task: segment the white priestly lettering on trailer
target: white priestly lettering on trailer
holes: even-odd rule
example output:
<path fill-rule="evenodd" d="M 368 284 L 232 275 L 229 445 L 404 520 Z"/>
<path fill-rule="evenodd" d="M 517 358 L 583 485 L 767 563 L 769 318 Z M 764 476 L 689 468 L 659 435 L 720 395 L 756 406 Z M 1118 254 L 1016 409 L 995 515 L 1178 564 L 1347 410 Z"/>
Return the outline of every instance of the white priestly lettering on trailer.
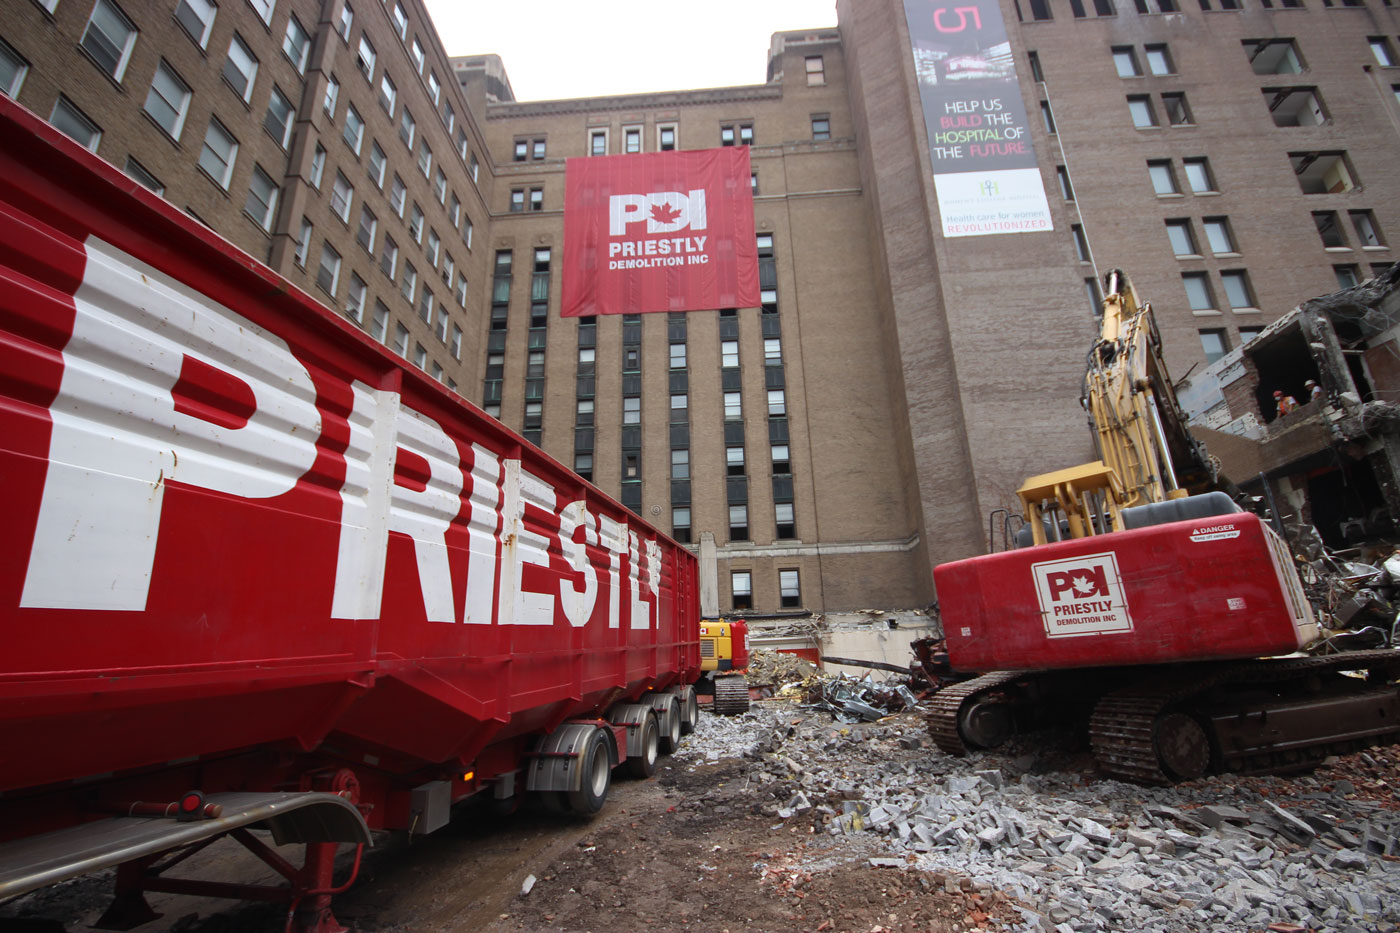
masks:
<path fill-rule="evenodd" d="M 348 419 L 350 435 L 345 453 L 346 471 L 340 492 L 342 509 L 331 617 L 342 619 L 373 619 L 379 616 L 387 553 L 396 417 L 400 402 L 400 394 L 386 390 L 376 390 L 357 380 L 351 383 L 352 410 Z"/>
<path fill-rule="evenodd" d="M 457 620 L 452 590 L 446 533 L 461 510 L 463 474 L 456 445 L 436 421 L 405 406 L 401 406 L 396 419 L 397 435 L 396 463 L 401 452 L 407 451 L 427 461 L 430 471 L 424 489 L 412 489 L 393 481 L 394 472 L 391 467 L 392 492 L 390 504 L 389 531 L 406 534 L 413 539 L 422 596 L 428 621 L 453 623 Z"/>
<path fill-rule="evenodd" d="M 270 498 L 289 492 L 314 462 L 321 425 L 312 378 L 282 340 L 229 309 L 95 237 L 87 239 L 84 278 L 75 295 L 74 331 L 63 350 L 63 376 L 50 410 L 52 423 L 47 472 L 20 607 L 143 611 L 148 597 L 167 480 L 246 498 Z M 188 357 L 239 381 L 251 392 L 255 405 L 243 426 L 227 427 L 176 410 L 173 393 Z"/>
<path fill-rule="evenodd" d="M 552 593 L 529 590 L 524 587 L 524 568 L 526 563 L 549 569 L 549 538 L 530 529 L 525 521 L 526 507 L 531 505 L 553 514 L 556 507 L 555 489 L 523 468 L 521 461 L 508 458 L 505 462 L 505 484 L 502 511 L 505 520 L 501 533 L 503 566 L 508 570 L 501 578 L 500 625 L 552 625 L 554 620 L 554 598 Z"/>
<path fill-rule="evenodd" d="M 470 550 L 464 604 L 463 622 L 469 624 L 492 624 L 494 620 L 494 593 L 497 566 L 496 547 L 499 518 L 501 469 L 499 459 L 495 454 L 478 444 L 472 444 L 473 463 L 470 472 L 469 511 L 468 526 Z"/>
<path fill-rule="evenodd" d="M 620 623 L 620 567 L 621 555 L 627 550 L 626 525 L 604 515 L 599 517 L 599 539 L 609 556 L 608 572 L 609 586 L 608 618 L 610 628 L 618 628 Z"/>
<path fill-rule="evenodd" d="M 597 545 L 598 539 L 593 516 L 588 512 L 585 501 L 577 500 L 566 505 L 559 511 L 561 552 L 571 568 L 582 576 L 583 589 L 561 586 L 560 601 L 565 615 L 571 625 L 578 628 L 586 625 L 596 605 L 598 588 L 597 573 L 586 553 L 586 545 Z M 582 540 L 575 540 L 576 535 L 581 535 Z"/>

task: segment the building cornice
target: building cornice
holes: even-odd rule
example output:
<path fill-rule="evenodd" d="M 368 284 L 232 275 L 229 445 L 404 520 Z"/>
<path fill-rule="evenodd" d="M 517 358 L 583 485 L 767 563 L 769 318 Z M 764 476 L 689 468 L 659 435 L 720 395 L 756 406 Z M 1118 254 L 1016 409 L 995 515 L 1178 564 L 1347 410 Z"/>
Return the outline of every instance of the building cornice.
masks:
<path fill-rule="evenodd" d="M 487 120 L 569 113 L 592 113 L 607 111 L 650 109 L 677 106 L 782 99 L 782 87 L 778 84 L 703 89 L 603 97 L 527 102 L 487 103 Z"/>

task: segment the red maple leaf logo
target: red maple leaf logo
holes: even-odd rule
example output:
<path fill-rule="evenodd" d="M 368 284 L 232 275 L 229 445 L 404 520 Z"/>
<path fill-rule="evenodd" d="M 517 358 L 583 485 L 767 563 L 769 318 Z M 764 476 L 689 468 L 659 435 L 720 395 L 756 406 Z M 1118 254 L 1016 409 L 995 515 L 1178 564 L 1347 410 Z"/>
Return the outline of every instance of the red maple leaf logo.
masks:
<path fill-rule="evenodd" d="M 664 203 L 658 203 L 651 206 L 651 215 L 652 219 L 659 223 L 667 224 L 674 223 L 680 215 L 680 210 L 677 208 L 673 208 Z"/>

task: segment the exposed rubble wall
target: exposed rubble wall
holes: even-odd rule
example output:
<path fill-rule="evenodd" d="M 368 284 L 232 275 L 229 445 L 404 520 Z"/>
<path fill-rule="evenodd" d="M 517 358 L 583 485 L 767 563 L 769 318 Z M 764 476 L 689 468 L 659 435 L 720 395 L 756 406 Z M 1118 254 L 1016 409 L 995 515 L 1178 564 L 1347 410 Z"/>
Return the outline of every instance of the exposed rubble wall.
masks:
<path fill-rule="evenodd" d="M 1223 472 L 1246 492 L 1263 493 L 1265 483 L 1292 520 L 1316 526 L 1326 543 L 1336 549 L 1394 533 L 1400 526 L 1400 269 L 1400 265 L 1358 286 L 1302 303 L 1255 338 L 1184 381 L 1179 391 L 1193 428 L 1221 463 Z M 1273 394 L 1278 391 L 1300 403 L 1292 412 L 1280 413 Z M 1321 387 L 1315 398 L 1308 379 Z"/>

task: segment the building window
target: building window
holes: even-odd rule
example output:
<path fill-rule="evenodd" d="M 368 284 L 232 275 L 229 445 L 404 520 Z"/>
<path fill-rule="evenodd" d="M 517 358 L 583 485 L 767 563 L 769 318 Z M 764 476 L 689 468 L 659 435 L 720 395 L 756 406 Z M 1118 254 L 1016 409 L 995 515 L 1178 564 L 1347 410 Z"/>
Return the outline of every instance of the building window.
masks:
<path fill-rule="evenodd" d="M 421 243 L 424 226 L 425 216 L 419 204 L 415 202 L 412 207 L 408 228 L 411 237 L 415 243 Z"/>
<path fill-rule="evenodd" d="M 1174 126 L 1189 125 L 1194 122 L 1184 93 L 1163 93 L 1162 98 L 1163 107 L 1169 124 Z"/>
<path fill-rule="evenodd" d="M 400 285 L 401 294 L 411 308 L 417 293 L 418 276 L 417 271 L 412 262 L 406 262 Z"/>
<path fill-rule="evenodd" d="M 362 144 L 364 129 L 364 120 L 353 105 L 347 105 L 345 123 L 342 133 L 342 137 L 345 142 L 358 157 Z"/>
<path fill-rule="evenodd" d="M 799 576 L 799 571 L 795 569 L 784 569 L 779 571 L 780 595 L 782 608 L 795 608 L 801 606 L 801 598 Z"/>
<path fill-rule="evenodd" d="M 1204 330 L 1199 332 L 1202 347 L 1208 364 L 1212 363 L 1224 356 L 1228 348 L 1226 344 L 1225 331 L 1218 329 Z"/>
<path fill-rule="evenodd" d="M 376 300 L 370 331 L 372 337 L 382 343 L 386 342 L 389 312 L 387 307 L 380 301 Z"/>
<path fill-rule="evenodd" d="M 791 539 L 796 537 L 795 532 L 794 507 L 792 503 L 775 503 L 776 539 Z"/>
<path fill-rule="evenodd" d="M 238 143 L 216 118 L 211 117 L 206 133 L 198 164 L 220 188 L 227 190 L 238 148 Z"/>
<path fill-rule="evenodd" d="M 1229 305 L 1233 310 L 1246 309 L 1253 309 L 1257 307 L 1248 278 L 1247 272 L 1240 270 L 1222 271 L 1221 278 Z"/>
<path fill-rule="evenodd" d="M 175 11 L 176 20 L 201 49 L 205 48 L 216 13 L 216 8 L 210 0 L 180 0 Z"/>
<path fill-rule="evenodd" d="M 1049 0 L 1029 0 L 1030 9 L 1033 20 L 1040 21 L 1048 21 L 1052 20 L 1052 12 L 1049 5 Z"/>
<path fill-rule="evenodd" d="M 460 361 L 461 357 L 463 332 L 459 326 L 454 323 L 450 349 L 452 356 L 456 359 Z"/>
<path fill-rule="evenodd" d="M 137 34 L 135 27 L 115 6 L 106 0 L 97 0 L 79 44 L 108 75 L 118 82 L 122 80 Z"/>
<path fill-rule="evenodd" d="M 642 131 L 641 127 L 623 127 L 624 141 L 624 152 L 630 154 L 640 153 L 642 150 L 641 138 L 642 140 Z"/>
<path fill-rule="evenodd" d="M 241 37 L 235 33 L 230 42 L 227 58 L 222 70 L 222 76 L 245 103 L 250 100 L 258 66 L 258 61 Z"/>
<path fill-rule="evenodd" d="M 1333 269 L 1339 289 L 1352 288 L 1359 284 L 1359 267 L 1355 264 L 1345 264 L 1343 265 L 1334 265 Z"/>
<path fill-rule="evenodd" d="M 1147 128 L 1157 126 L 1157 121 L 1149 95 L 1134 95 L 1126 98 L 1133 124 L 1136 128 Z"/>
<path fill-rule="evenodd" d="M 326 150 L 318 143 L 315 148 L 313 155 L 309 173 L 309 183 L 318 190 L 320 189 L 327 155 Z"/>
<path fill-rule="evenodd" d="M 270 24 L 276 0 L 249 0 L 250 4 L 265 24 Z"/>
<path fill-rule="evenodd" d="M 430 147 L 425 139 L 420 140 L 417 161 L 417 165 L 421 173 L 425 179 L 429 178 L 431 169 L 432 159 L 432 152 Z"/>
<path fill-rule="evenodd" d="M 821 115 L 811 117 L 811 128 L 813 140 L 830 140 L 830 120 L 828 116 Z"/>
<path fill-rule="evenodd" d="M 519 139 L 514 142 L 514 150 L 513 161 L 520 162 L 526 161 L 528 157 L 528 140 Z"/>
<path fill-rule="evenodd" d="M 357 322 L 361 319 L 367 292 L 367 285 L 357 274 L 353 273 L 348 286 L 346 302 L 346 314 Z"/>
<path fill-rule="evenodd" d="M 675 124 L 665 124 L 657 126 L 658 140 L 658 151 L 671 151 L 676 149 L 677 145 L 677 128 Z"/>
<path fill-rule="evenodd" d="M 1130 46 L 1112 48 L 1112 56 L 1117 75 L 1124 78 L 1141 76 L 1142 72 L 1137 59 L 1135 50 Z"/>
<path fill-rule="evenodd" d="M 1208 159 L 1204 157 L 1186 158 L 1183 162 L 1188 184 L 1193 194 L 1212 193 L 1218 190 L 1210 168 Z"/>
<path fill-rule="evenodd" d="M 529 202 L 531 211 L 539 211 L 543 210 L 543 188 L 531 188 L 529 191 Z"/>
<path fill-rule="evenodd" d="M 741 392 L 725 392 L 723 395 L 723 405 L 724 417 L 725 421 L 742 420 Z"/>
<path fill-rule="evenodd" d="M 1213 254 L 1219 255 L 1232 254 L 1237 252 L 1227 217 L 1207 217 L 1202 220 L 1207 242 Z"/>
<path fill-rule="evenodd" d="M 807 86 L 821 86 L 826 85 L 823 56 L 805 56 L 805 70 Z"/>
<path fill-rule="evenodd" d="M 348 43 L 350 33 L 353 22 L 354 13 L 350 3 L 346 0 L 342 5 L 339 15 L 337 26 L 338 31 L 342 39 Z"/>
<path fill-rule="evenodd" d="M 284 52 L 295 67 L 298 74 L 304 74 L 311 46 L 311 41 L 309 35 L 294 15 L 289 17 L 288 23 L 282 47 Z"/>
<path fill-rule="evenodd" d="M 686 344 L 682 343 L 670 344 L 669 356 L 671 369 L 683 369 L 687 366 L 686 357 Z"/>
<path fill-rule="evenodd" d="M 1092 262 L 1087 240 L 1081 225 L 1072 225 L 1071 229 L 1075 244 L 1077 258 L 1081 262 Z"/>
<path fill-rule="evenodd" d="M 1166 227 L 1174 253 L 1177 257 L 1194 257 L 1199 255 L 1190 220 L 1183 219 L 1179 220 L 1166 220 Z"/>
<path fill-rule="evenodd" d="M 1290 161 L 1303 194 L 1334 194 L 1349 191 L 1356 187 L 1354 176 L 1344 151 L 1319 152 L 1289 152 Z"/>
<path fill-rule="evenodd" d="M 328 78 L 325 92 L 323 98 L 323 109 L 330 118 L 334 121 L 340 86 L 338 80 L 333 76 Z"/>
<path fill-rule="evenodd" d="M 270 95 L 268 107 L 263 123 L 264 127 L 284 150 L 288 148 L 291 138 L 295 115 L 295 111 L 287 97 L 275 85 Z"/>
<path fill-rule="evenodd" d="M 672 519 L 672 537 L 679 542 L 688 544 L 691 540 L 691 510 L 687 508 L 673 508 Z"/>
<path fill-rule="evenodd" d="M 395 279 L 397 268 L 397 261 L 399 257 L 399 247 L 391 236 L 386 236 L 381 253 L 380 264 L 381 271 L 391 282 Z"/>
<path fill-rule="evenodd" d="M 1028 60 L 1033 81 L 1041 84 L 1045 81 L 1040 59 L 1037 51 L 1027 51 Z"/>
<path fill-rule="evenodd" d="M 1354 210 L 1348 212 L 1353 228 L 1362 247 L 1384 247 L 1385 243 L 1373 214 L 1370 210 Z"/>
<path fill-rule="evenodd" d="M 747 571 L 731 571 L 731 582 L 732 602 L 734 610 L 745 609 L 752 609 L 752 588 L 751 573 Z"/>
<path fill-rule="evenodd" d="M 1182 274 L 1182 278 L 1184 287 L 1188 297 L 1188 306 L 1194 311 L 1208 311 L 1216 309 L 1214 299 L 1206 273 L 1194 272 Z"/>
<path fill-rule="evenodd" d="M 738 341 L 721 341 L 721 366 L 727 368 L 737 367 L 739 364 L 739 346 Z"/>
<path fill-rule="evenodd" d="M 1268 38 L 1266 39 L 1244 39 L 1243 45 L 1254 73 L 1261 75 L 1302 73 L 1304 69 L 1293 38 Z"/>
<path fill-rule="evenodd" d="M 375 49 L 365 33 L 362 33 L 359 41 L 356 62 L 357 67 L 368 81 L 372 81 L 376 59 Z"/>
<path fill-rule="evenodd" d="M 1379 37 L 1369 37 L 1368 41 L 1374 58 L 1377 64 L 1383 67 L 1392 67 L 1397 64 L 1397 60 L 1388 37 L 1383 36 Z"/>
<path fill-rule="evenodd" d="M 1048 101 L 1041 100 L 1040 104 L 1040 108 L 1043 124 L 1047 133 L 1051 135 L 1056 135 L 1055 123 L 1051 107 Z"/>
<path fill-rule="evenodd" d="M 729 537 L 731 541 L 739 541 L 748 540 L 749 535 L 748 528 L 748 512 L 747 505 L 730 505 L 728 509 L 729 515 Z"/>
<path fill-rule="evenodd" d="M 341 172 L 337 171 L 331 194 L 331 206 L 333 211 L 340 219 L 348 224 L 353 197 L 353 187 Z"/>
<path fill-rule="evenodd" d="M 406 106 L 402 112 L 400 120 L 399 131 L 399 135 L 404 144 L 411 152 L 416 131 L 416 122 Z"/>
<path fill-rule="evenodd" d="M 145 111 L 172 139 L 179 140 L 191 97 L 190 89 L 172 68 L 162 58 L 157 67 L 144 106 Z"/>
<path fill-rule="evenodd" d="M 590 141 L 589 154 L 593 156 L 601 156 L 607 153 L 607 130 L 594 130 L 590 132 Z"/>
<path fill-rule="evenodd" d="M 768 413 L 770 417 L 779 417 L 786 414 L 785 395 L 784 390 L 768 390 L 767 394 L 768 408 Z"/>
<path fill-rule="evenodd" d="M 396 215 L 402 219 L 406 200 L 406 186 L 402 179 L 395 173 L 390 192 L 390 204 Z"/>
<path fill-rule="evenodd" d="M 412 58 L 416 66 L 418 71 L 421 75 L 425 62 L 425 51 L 419 39 L 415 36 L 410 49 Z"/>
<path fill-rule="evenodd" d="M 1084 278 L 1085 293 L 1091 313 L 1097 318 L 1102 318 L 1102 301 L 1097 278 L 1094 275 Z"/>
<path fill-rule="evenodd" d="M 1074 195 L 1068 171 L 1065 166 L 1057 166 L 1056 170 L 1058 183 L 1064 200 L 1069 201 L 1074 201 Z"/>
<path fill-rule="evenodd" d="M 249 191 L 245 206 L 245 211 L 264 231 L 270 231 L 274 220 L 278 191 L 276 183 L 261 167 L 255 164 L 254 170 L 249 181 Z"/>
<path fill-rule="evenodd" d="M 137 181 L 157 195 L 162 196 L 166 187 L 136 159 L 129 157 L 123 169 L 127 175 Z M 304 266 L 304 259 L 298 262 Z"/>
<path fill-rule="evenodd" d="M 1262 333 L 1265 328 L 1256 326 L 1250 327 L 1239 327 L 1240 344 L 1243 345 L 1248 343 Z"/>
<path fill-rule="evenodd" d="M 726 448 L 726 476 L 742 476 L 746 474 L 745 450 L 744 446 L 731 446 Z"/>
<path fill-rule="evenodd" d="M 1144 47 L 1145 55 L 1149 73 L 1155 76 L 1160 76 L 1174 74 L 1175 70 L 1167 47 L 1164 43 L 1156 45 L 1148 45 Z"/>
<path fill-rule="evenodd" d="M 341 256 L 328 241 L 323 243 L 323 249 L 316 280 L 318 286 L 333 298 L 335 297 L 341 265 Z"/>
<path fill-rule="evenodd" d="M 1156 160 L 1147 162 L 1150 177 L 1154 191 L 1158 195 L 1171 195 L 1181 193 L 1179 189 L 1170 160 Z"/>
<path fill-rule="evenodd" d="M 1312 213 L 1316 228 L 1325 248 L 1347 248 L 1345 237 L 1336 211 L 1321 211 Z"/>
<path fill-rule="evenodd" d="M 377 189 L 383 190 L 387 161 L 386 156 L 379 144 L 375 141 L 372 146 L 368 163 L 368 176 Z"/>
<path fill-rule="evenodd" d="M 1264 88 L 1263 92 L 1274 124 L 1280 127 L 1296 127 L 1320 125 L 1326 122 L 1327 118 L 1321 99 L 1313 87 L 1294 87 L 1292 88 Z"/>
<path fill-rule="evenodd" d="M 625 425 L 631 425 L 640 424 L 641 418 L 641 399 L 638 397 L 623 397 L 623 412 L 622 423 Z"/>
<path fill-rule="evenodd" d="M 406 359 L 408 355 L 409 332 L 406 326 L 401 323 L 396 323 L 393 349 L 402 357 Z"/>
<path fill-rule="evenodd" d="M 429 228 L 429 232 L 426 253 L 434 269 L 436 269 L 439 263 L 441 252 L 441 241 L 439 236 L 434 229 Z"/>

